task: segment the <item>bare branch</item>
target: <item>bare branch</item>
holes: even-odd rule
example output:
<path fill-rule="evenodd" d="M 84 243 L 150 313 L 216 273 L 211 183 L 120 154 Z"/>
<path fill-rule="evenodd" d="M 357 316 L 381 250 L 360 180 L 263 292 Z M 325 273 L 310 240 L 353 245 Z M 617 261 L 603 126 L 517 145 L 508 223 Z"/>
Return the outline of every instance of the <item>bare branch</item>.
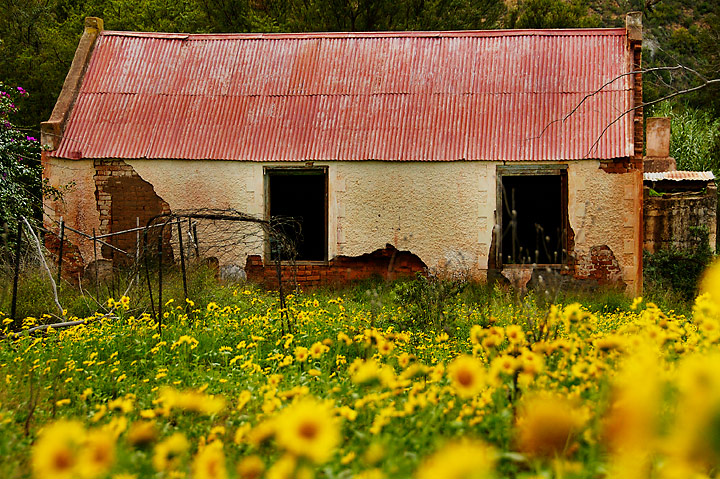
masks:
<path fill-rule="evenodd" d="M 690 88 L 676 91 L 668 95 L 652 101 L 642 103 L 626 110 L 616 117 L 612 122 L 605 126 L 605 127 L 587 152 L 586 156 L 587 158 L 598 145 L 601 139 L 611 126 L 618 122 L 620 120 L 626 115 L 638 109 L 653 105 L 670 99 L 683 94 L 687 94 L 704 88 L 713 84 L 720 84 L 720 78 L 715 78 L 717 79 L 706 80 L 700 85 Z M 683 68 L 693 72 L 694 70 L 685 67 Z"/>
<path fill-rule="evenodd" d="M 552 121 L 545 126 L 538 136 L 529 138 L 534 139 L 542 137 L 549 128 L 556 123 L 564 122 L 580 109 L 580 107 L 590 98 L 596 95 L 616 81 L 625 77 L 637 74 L 644 74 L 662 71 L 687 71 L 692 73 L 698 77 L 704 82 L 703 87 L 716 80 L 708 80 L 701 74 L 692 68 L 679 64 L 675 66 L 654 67 L 652 68 L 635 70 L 621 74 L 609 80 L 595 90 L 585 95 L 576 106 L 561 118 Z M 673 97 L 683 93 L 687 93 L 695 89 L 689 90 L 680 90 L 671 96 L 665 97 L 659 101 Z M 640 105 L 622 114 L 620 118 L 631 111 L 644 106 Z M 595 147 L 599 139 L 591 148 L 591 150 Z M 618 117 L 611 125 L 617 122 L 619 119 Z M 607 127 L 601 135 L 605 133 Z"/>
<path fill-rule="evenodd" d="M 29 235 L 34 239 L 41 262 L 45 269 L 47 273 L 51 283 L 54 301 L 62 317 L 65 317 L 65 312 L 58 299 L 57 286 L 53 278 L 53 276 L 48 266 L 44 256 L 40 242 L 37 236 L 28 221 L 25 217 L 21 217 L 24 223 L 27 228 Z"/>

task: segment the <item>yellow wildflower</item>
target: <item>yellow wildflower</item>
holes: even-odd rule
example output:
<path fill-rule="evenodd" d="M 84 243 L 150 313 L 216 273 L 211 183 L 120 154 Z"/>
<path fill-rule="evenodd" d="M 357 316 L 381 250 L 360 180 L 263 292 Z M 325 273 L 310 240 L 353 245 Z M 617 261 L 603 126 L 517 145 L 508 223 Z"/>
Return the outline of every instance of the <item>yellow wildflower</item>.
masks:
<path fill-rule="evenodd" d="M 193 479 L 227 479 L 227 472 L 225 464 L 225 456 L 223 450 L 223 444 L 219 441 L 215 441 L 200 449 L 192 464 L 192 475 Z"/>
<path fill-rule="evenodd" d="M 292 454 L 306 457 L 317 463 L 325 463 L 333 453 L 340 440 L 339 424 L 328 406 L 311 398 L 306 398 L 292 404 L 283 410 L 277 417 L 277 429 L 276 436 L 278 444 Z"/>
<path fill-rule="evenodd" d="M 32 452 L 32 466 L 35 479 L 75 479 L 78 474 L 78 457 L 81 444 L 85 435 L 85 431 L 81 423 L 77 421 L 60 420 L 46 427 L 33 447 Z"/>
<path fill-rule="evenodd" d="M 183 455 L 189 448 L 189 443 L 182 433 L 174 433 L 173 435 L 156 445 L 153 457 L 153 467 L 158 471 L 170 471 L 178 468 Z"/>

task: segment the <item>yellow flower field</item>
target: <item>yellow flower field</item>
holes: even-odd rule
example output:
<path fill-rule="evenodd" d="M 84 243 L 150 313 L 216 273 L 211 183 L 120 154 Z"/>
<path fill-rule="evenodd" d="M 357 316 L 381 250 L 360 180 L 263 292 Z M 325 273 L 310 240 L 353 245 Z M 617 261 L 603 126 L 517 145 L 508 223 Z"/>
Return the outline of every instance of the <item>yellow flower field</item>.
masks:
<path fill-rule="evenodd" d="M 709 272 L 691 318 L 663 311 L 638 297 L 627 310 L 595 315 L 578 303 L 544 308 L 510 303 L 489 313 L 477 305 L 453 304 L 455 320 L 442 328 L 397 329 L 407 311 L 389 304 L 372 310 L 343 297 L 300 294 L 286 297 L 287 310 L 280 310 L 277 296 L 252 289 L 235 289 L 226 304 L 211 302 L 202 308 L 168 301 L 160 335 L 155 320 L 146 314 L 131 315 L 132 298 L 110 299 L 108 304 L 117 306 L 117 317 L 39 334 L 14 334 L 7 330 L 0 346 L 0 477 L 45 479 L 238 478 L 699 478 L 718 477 L 720 460 L 720 265 Z M 25 329 L 38 321 L 28 317 Z"/>

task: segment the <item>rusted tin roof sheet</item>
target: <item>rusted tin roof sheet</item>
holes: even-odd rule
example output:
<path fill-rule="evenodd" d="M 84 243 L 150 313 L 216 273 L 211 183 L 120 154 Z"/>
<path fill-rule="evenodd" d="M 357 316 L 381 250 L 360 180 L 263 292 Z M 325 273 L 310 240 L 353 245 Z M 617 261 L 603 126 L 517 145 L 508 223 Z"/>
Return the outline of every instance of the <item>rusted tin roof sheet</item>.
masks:
<path fill-rule="evenodd" d="M 645 181 L 659 181 L 663 180 L 682 181 L 711 181 L 715 179 L 715 177 L 712 171 L 679 171 L 656 172 L 643 173 L 643 177 Z"/>
<path fill-rule="evenodd" d="M 587 158 L 610 159 L 630 156 L 633 150 L 631 116 L 619 116 L 631 107 L 632 95 L 629 71 L 630 60 L 625 29 L 586 29 L 450 32 L 194 35 L 103 31 L 97 42 L 56 156 L 68 158 L 150 158 L 273 161 L 348 160 L 427 161 L 476 160 L 567 160 Z"/>

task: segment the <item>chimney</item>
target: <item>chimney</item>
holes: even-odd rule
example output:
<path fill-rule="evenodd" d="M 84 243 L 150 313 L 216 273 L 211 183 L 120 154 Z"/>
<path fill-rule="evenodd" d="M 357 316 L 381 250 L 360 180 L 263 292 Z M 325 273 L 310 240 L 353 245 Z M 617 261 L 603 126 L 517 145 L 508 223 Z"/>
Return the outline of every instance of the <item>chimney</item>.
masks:
<path fill-rule="evenodd" d="M 642 42 L 642 12 L 630 12 L 626 14 L 626 28 L 628 35 L 628 40 L 631 42 Z"/>
<path fill-rule="evenodd" d="M 654 117 L 646 119 L 646 155 L 644 158 L 644 172 L 655 172 L 672 171 L 676 170 L 676 163 L 674 159 L 670 157 L 670 145 L 671 125 L 670 118 L 664 117 Z"/>

